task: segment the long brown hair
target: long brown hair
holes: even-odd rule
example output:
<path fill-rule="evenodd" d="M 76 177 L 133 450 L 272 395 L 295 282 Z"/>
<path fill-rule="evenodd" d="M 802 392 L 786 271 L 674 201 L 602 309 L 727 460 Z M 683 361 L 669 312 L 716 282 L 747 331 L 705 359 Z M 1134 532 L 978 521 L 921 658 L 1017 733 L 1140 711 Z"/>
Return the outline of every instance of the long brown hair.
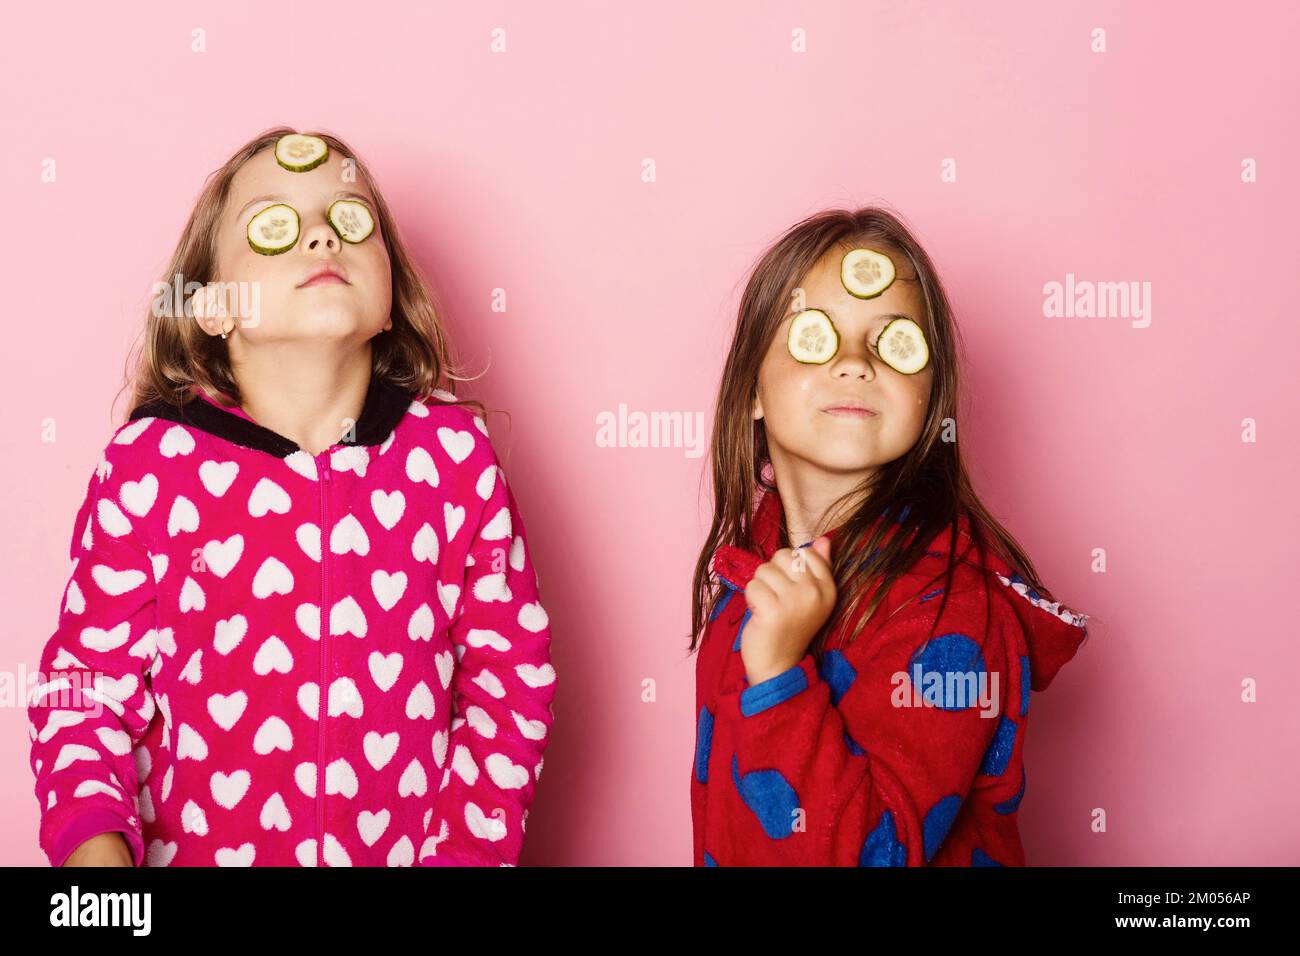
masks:
<path fill-rule="evenodd" d="M 925 310 L 921 322 L 935 370 L 927 415 L 919 438 L 905 455 L 881 467 L 831 507 L 856 496 L 861 500 L 841 526 L 832 564 L 837 590 L 836 608 L 809 648 L 819 661 L 829 634 L 845 621 L 857 619 L 844 644 L 857 637 L 898 577 L 920 559 L 939 533 L 950 528 L 944 595 L 935 621 L 946 603 L 955 564 L 962 559 L 978 565 L 983 557 L 966 558 L 970 550 L 984 552 L 991 546 L 1036 592 L 1053 601 L 1022 548 L 981 503 L 970 482 L 958 442 L 946 436 L 957 419 L 959 376 L 957 357 L 960 340 L 950 305 L 932 261 L 898 216 L 886 209 L 872 206 L 853 210 L 830 209 L 811 216 L 791 227 L 763 253 L 750 276 L 739 305 L 738 320 L 721 381 L 712 435 L 713 520 L 694 570 L 690 651 L 696 650 L 723 586 L 713 583 L 709 565 L 714 551 L 723 543 L 757 551 L 752 522 L 755 507 L 764 492 L 775 490 L 763 421 L 752 418 L 760 365 L 802 279 L 828 251 L 868 247 L 888 252 L 900 265 L 896 281 L 917 282 Z M 969 520 L 973 548 L 957 555 L 957 518 L 963 512 Z M 783 521 L 780 544 L 790 546 Z M 880 545 L 894 521 L 898 530 Z M 901 263 L 912 264 L 909 276 Z"/>
<path fill-rule="evenodd" d="M 365 163 L 343 140 L 326 132 L 313 132 L 340 155 L 353 161 L 357 172 L 372 193 L 381 233 L 390 257 L 392 282 L 392 328 L 371 339 L 373 376 L 422 398 L 447 387 L 447 382 L 471 380 L 459 375 L 431 288 L 404 245 L 390 209 Z M 243 402 L 232 368 L 226 341 L 203 331 L 195 320 L 184 318 L 188 294 L 163 315 L 151 306 L 141 337 L 128 358 L 124 386 L 133 390 L 129 410 L 157 398 L 180 406 L 198 390 L 215 400 L 225 402 L 220 393 Z M 243 145 L 207 179 L 160 282 L 170 287 L 176 275 L 182 276 L 182 284 L 215 282 L 217 228 L 229 197 L 232 180 L 241 167 L 262 150 L 273 146 L 281 136 L 298 131 L 282 126 L 266 130 Z M 445 404 L 467 405 L 484 415 L 482 403 L 474 399 L 451 400 L 437 396 Z"/>

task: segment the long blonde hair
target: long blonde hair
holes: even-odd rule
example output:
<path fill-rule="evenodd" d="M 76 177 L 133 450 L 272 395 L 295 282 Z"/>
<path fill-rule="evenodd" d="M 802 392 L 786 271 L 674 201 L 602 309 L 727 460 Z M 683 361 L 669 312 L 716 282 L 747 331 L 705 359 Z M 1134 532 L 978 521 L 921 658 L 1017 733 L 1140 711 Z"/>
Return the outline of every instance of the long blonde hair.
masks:
<path fill-rule="evenodd" d="M 365 163 L 343 140 L 326 132 L 312 132 L 343 157 L 350 158 L 373 196 L 381 233 L 390 257 L 392 281 L 392 328 L 372 340 L 372 375 L 422 398 L 447 387 L 449 382 L 470 380 L 459 375 L 431 288 L 404 245 L 391 212 Z M 129 355 L 122 391 L 132 388 L 130 410 L 158 398 L 179 406 L 200 390 L 213 400 L 224 402 L 221 392 L 238 402 L 243 400 L 233 373 L 225 339 L 205 333 L 195 321 L 182 319 L 189 293 L 162 316 L 151 306 L 142 335 Z M 245 163 L 286 134 L 299 131 L 283 126 L 266 130 L 243 145 L 207 179 L 160 282 L 168 287 L 179 274 L 183 285 L 215 282 L 216 236 L 234 176 Z M 470 406 L 483 415 L 483 403 L 472 399 L 443 402 Z"/>
<path fill-rule="evenodd" d="M 765 491 L 775 490 L 763 421 L 751 417 L 761 362 L 788 309 L 791 294 L 811 268 L 830 250 L 864 246 L 883 250 L 912 267 L 910 274 L 900 269 L 898 281 L 915 282 L 924 305 L 923 328 L 935 372 L 927 415 L 918 440 L 904 456 L 879 468 L 873 478 L 842 497 L 862 496 L 855 510 L 843 524 L 843 541 L 831 558 L 837 589 L 837 606 L 810 646 L 819 659 L 832 633 L 848 644 L 861 632 L 897 578 L 919 560 L 940 531 L 950 531 L 942 615 L 956 561 L 982 562 L 983 558 L 956 554 L 957 515 L 963 513 L 969 518 L 973 548 L 980 555 L 990 547 L 1043 596 L 1055 600 L 1038 577 L 1027 554 L 980 501 L 969 478 L 958 442 L 944 440 L 945 421 L 957 421 L 959 334 L 950 305 L 932 261 L 901 220 L 883 207 L 850 210 L 830 209 L 811 216 L 791 227 L 763 253 L 749 278 L 740 302 L 738 319 L 720 385 L 711 445 L 714 506 L 711 528 L 697 560 L 693 578 L 691 650 L 695 650 L 707 624 L 706 616 L 721 596 L 722 588 L 711 581 L 710 563 L 714 550 L 724 544 L 757 551 L 753 522 L 755 506 Z M 887 529 L 886 514 L 899 524 L 899 532 L 881 547 Z M 790 546 L 783 526 L 782 546 Z"/>

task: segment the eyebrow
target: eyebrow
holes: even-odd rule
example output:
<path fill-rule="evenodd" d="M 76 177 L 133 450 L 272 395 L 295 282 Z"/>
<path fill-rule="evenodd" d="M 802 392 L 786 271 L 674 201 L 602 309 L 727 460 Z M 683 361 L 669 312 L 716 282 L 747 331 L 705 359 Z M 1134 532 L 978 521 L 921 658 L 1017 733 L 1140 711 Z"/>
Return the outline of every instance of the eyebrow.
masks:
<path fill-rule="evenodd" d="M 873 317 L 870 322 L 875 322 L 883 320 L 906 319 L 914 322 L 918 321 L 913 317 L 904 313 L 884 313 Z M 834 315 L 827 309 L 818 306 L 808 305 L 804 309 L 816 309 L 823 312 L 834 320 Z M 799 313 L 792 310 L 787 314 L 786 319 L 792 318 Z"/>
<path fill-rule="evenodd" d="M 239 211 L 237 215 L 237 221 L 252 206 L 259 202 L 268 201 L 283 202 L 291 198 L 282 194 L 267 194 L 250 199 Z M 349 198 L 359 200 L 369 205 L 373 204 L 371 200 L 363 194 L 347 190 L 339 190 L 334 194 L 333 199 Z"/>

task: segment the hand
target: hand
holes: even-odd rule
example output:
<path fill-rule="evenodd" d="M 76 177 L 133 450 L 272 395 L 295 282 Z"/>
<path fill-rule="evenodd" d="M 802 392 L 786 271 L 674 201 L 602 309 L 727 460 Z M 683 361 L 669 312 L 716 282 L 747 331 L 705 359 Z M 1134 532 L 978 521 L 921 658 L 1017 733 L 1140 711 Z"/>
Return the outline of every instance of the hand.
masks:
<path fill-rule="evenodd" d="M 134 861 L 129 846 L 121 833 L 113 831 L 94 836 L 81 843 L 67 858 L 62 865 L 66 867 L 75 866 L 94 867 L 98 866 L 113 867 L 134 867 Z"/>
<path fill-rule="evenodd" d="M 741 636 L 741 654 L 750 686 L 786 671 L 800 662 L 815 635 L 827 620 L 835 605 L 837 591 L 830 563 L 830 539 L 823 534 L 807 548 L 778 550 L 769 561 L 761 565 L 745 589 L 745 599 L 752 614 Z"/>

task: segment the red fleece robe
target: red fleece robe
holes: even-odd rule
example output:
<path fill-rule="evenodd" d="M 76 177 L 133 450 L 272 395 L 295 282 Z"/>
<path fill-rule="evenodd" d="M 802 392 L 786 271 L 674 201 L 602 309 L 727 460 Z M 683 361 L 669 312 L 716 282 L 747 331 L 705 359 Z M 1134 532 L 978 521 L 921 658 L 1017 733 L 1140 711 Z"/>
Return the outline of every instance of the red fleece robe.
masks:
<path fill-rule="evenodd" d="M 843 622 L 832 632 L 820 665 L 809 655 L 783 673 L 750 687 L 739 650 L 748 613 L 744 591 L 758 566 L 780 548 L 782 508 L 778 494 L 769 491 L 761 500 L 754 521 L 755 552 L 724 544 L 713 554 L 712 569 L 722 587 L 697 655 L 697 746 L 691 780 L 695 865 L 812 865 L 816 866 L 1025 865 L 1016 814 L 1026 786 L 1023 750 L 1031 690 L 1043 691 L 1087 636 L 1087 617 L 1043 598 L 997 556 L 973 551 L 967 516 L 958 518 L 957 565 L 945 604 L 943 582 L 952 528 L 934 537 L 925 556 L 897 580 L 861 634 L 845 647 Z M 839 527 L 830 533 L 833 549 L 841 540 Z"/>

